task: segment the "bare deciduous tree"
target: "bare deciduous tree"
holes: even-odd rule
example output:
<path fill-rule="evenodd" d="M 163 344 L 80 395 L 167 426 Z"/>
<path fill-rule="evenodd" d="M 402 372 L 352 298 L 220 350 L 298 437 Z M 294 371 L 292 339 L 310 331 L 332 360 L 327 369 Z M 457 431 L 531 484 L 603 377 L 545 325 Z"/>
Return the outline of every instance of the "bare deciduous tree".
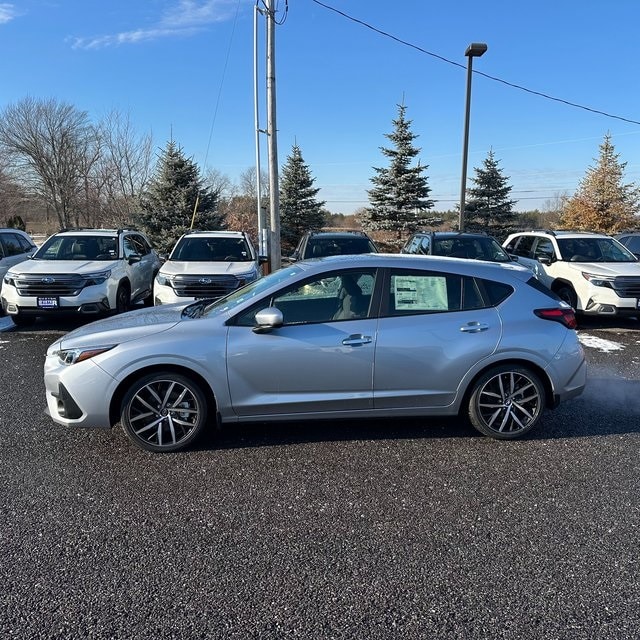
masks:
<path fill-rule="evenodd" d="M 28 98 L 8 106 L 0 116 L 0 144 L 4 149 L 14 168 L 19 169 L 27 184 L 49 204 L 57 216 L 60 227 L 80 226 L 80 203 L 86 192 L 86 177 L 96 159 L 94 130 L 89 122 L 86 112 L 80 111 L 71 105 L 51 99 L 45 100 Z"/>

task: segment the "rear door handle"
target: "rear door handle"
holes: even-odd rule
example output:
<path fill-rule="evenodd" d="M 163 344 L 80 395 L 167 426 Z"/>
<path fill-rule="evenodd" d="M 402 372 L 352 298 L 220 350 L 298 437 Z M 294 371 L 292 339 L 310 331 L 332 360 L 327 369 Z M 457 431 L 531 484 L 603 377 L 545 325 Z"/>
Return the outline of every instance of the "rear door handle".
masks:
<path fill-rule="evenodd" d="M 372 342 L 371 336 L 364 336 L 360 334 L 354 334 L 342 340 L 342 344 L 346 346 L 356 346 L 361 345 L 368 344 Z"/>
<path fill-rule="evenodd" d="M 470 322 L 460 328 L 460 332 L 475 333 L 481 332 L 486 331 L 490 328 L 487 324 L 476 322 Z"/>

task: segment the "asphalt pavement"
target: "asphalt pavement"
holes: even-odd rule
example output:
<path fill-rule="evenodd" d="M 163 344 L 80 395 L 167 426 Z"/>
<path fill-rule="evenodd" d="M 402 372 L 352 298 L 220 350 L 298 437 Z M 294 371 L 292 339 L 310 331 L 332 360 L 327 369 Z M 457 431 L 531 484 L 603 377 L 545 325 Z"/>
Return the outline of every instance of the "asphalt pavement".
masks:
<path fill-rule="evenodd" d="M 0 317 L 1 403 L 0 638 L 263 639 L 636 639 L 640 634 L 640 584 L 637 577 L 640 503 L 640 335 L 636 321 L 586 325 L 579 330 L 589 360 L 589 381 L 584 395 L 547 414 L 542 427 L 521 441 L 498 442 L 483 437 L 457 420 L 401 420 L 228 427 L 189 452 L 156 456 L 133 448 L 119 427 L 109 431 L 65 430 L 46 417 L 42 370 L 45 348 L 73 325 L 49 323 L 18 332 Z"/>

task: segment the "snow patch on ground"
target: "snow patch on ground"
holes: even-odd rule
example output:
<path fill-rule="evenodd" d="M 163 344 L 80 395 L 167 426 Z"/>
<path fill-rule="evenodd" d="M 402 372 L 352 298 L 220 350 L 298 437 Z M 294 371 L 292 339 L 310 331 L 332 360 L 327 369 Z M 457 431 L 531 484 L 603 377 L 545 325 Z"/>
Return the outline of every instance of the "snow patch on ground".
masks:
<path fill-rule="evenodd" d="M 602 352 L 609 352 L 623 350 L 625 346 L 619 343 L 583 333 L 580 333 L 578 337 L 580 341 L 584 346 L 596 349 Z"/>

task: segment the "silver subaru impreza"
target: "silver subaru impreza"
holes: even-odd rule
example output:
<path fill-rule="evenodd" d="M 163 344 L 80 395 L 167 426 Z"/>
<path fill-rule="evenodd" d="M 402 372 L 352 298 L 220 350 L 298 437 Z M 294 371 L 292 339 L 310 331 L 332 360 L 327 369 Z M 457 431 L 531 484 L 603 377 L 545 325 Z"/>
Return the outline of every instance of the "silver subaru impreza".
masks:
<path fill-rule="evenodd" d="M 203 431 L 222 423 L 364 417 L 460 415 L 486 436 L 507 440 L 526 434 L 539 423 L 545 410 L 582 393 L 586 378 L 585 356 L 576 334 L 574 310 L 542 286 L 528 271 L 505 265 L 427 256 L 369 254 L 299 262 L 251 283 L 222 299 L 143 309 L 95 322 L 67 334 L 49 347 L 44 372 L 48 411 L 54 421 L 66 426 L 110 427 L 120 422 L 131 441 L 143 449 L 159 452 L 177 451 L 191 445 Z"/>

